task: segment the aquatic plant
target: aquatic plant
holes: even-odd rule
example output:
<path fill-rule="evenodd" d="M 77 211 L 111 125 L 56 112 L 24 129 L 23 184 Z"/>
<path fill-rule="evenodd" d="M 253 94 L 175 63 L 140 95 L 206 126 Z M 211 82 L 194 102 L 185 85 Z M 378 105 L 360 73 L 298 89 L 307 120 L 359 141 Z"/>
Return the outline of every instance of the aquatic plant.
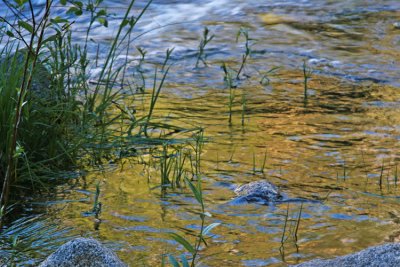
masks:
<path fill-rule="evenodd" d="M 297 218 L 292 218 L 289 214 L 290 206 L 288 203 L 287 207 L 285 217 L 280 243 L 281 243 L 280 250 L 282 250 L 287 240 L 291 237 L 293 240 L 296 246 L 297 246 L 298 238 L 298 233 L 301 220 L 301 217 L 303 209 L 303 201 L 300 206 L 299 210 L 297 214 Z"/>
<path fill-rule="evenodd" d="M 18 219 L 10 224 L 0 232 L 0 264 L 3 266 L 24 266 L 33 265 L 37 266 L 42 260 L 57 249 L 59 245 L 74 237 L 69 233 L 71 229 L 65 228 L 59 228 L 54 221 L 52 222 L 44 219 L 40 216 L 31 216 L 24 218 Z"/>
<path fill-rule="evenodd" d="M 184 267 L 189 266 L 194 267 L 199 253 L 201 249 L 201 245 L 203 244 L 207 247 L 206 237 L 211 231 L 211 230 L 220 225 L 220 223 L 212 223 L 207 226 L 205 222 L 207 217 L 211 217 L 211 214 L 205 210 L 205 207 L 202 189 L 202 180 L 199 176 L 196 183 L 194 183 L 185 175 L 185 181 L 188 186 L 191 190 L 196 200 L 200 206 L 200 210 L 199 214 L 201 222 L 200 229 L 196 236 L 193 246 L 190 241 L 184 237 L 174 232 L 170 233 L 170 236 L 177 242 L 181 245 L 192 255 L 189 261 L 183 253 L 180 257 L 181 265 L 179 262 L 173 255 L 169 254 L 168 256 L 171 263 L 174 267 L 178 267 L 182 266 Z"/>
<path fill-rule="evenodd" d="M 228 121 L 229 125 L 232 125 L 232 118 L 233 106 L 235 97 L 234 90 L 232 90 L 236 87 L 233 82 L 232 74 L 232 70 L 228 68 L 226 64 L 224 62 L 221 67 L 223 69 L 224 73 L 224 80 L 227 88 L 229 89 L 228 102 L 229 116 Z"/>
<path fill-rule="evenodd" d="M 272 67 L 272 68 L 265 72 L 260 72 L 259 70 L 259 74 L 262 76 L 259 83 L 262 85 L 266 86 L 270 84 L 271 78 L 270 80 L 270 76 L 275 75 L 276 71 L 280 69 L 280 67 Z"/>
<path fill-rule="evenodd" d="M 243 55 L 242 56 L 241 64 L 238 71 L 237 70 L 236 79 L 238 80 L 240 79 L 240 75 L 244 69 L 248 59 L 250 56 L 252 51 L 251 48 L 251 40 L 249 37 L 248 29 L 242 28 L 241 27 L 237 34 L 236 38 L 236 42 L 238 42 L 241 35 L 242 36 L 243 36 L 245 40 L 245 51 Z"/>
<path fill-rule="evenodd" d="M 204 137 L 204 131 L 201 127 L 198 131 L 193 134 L 192 138 L 194 141 L 191 145 L 195 155 L 194 165 L 195 167 L 195 177 L 200 177 L 201 175 L 201 155 L 202 153 L 205 140 Z"/>
<path fill-rule="evenodd" d="M 205 50 L 205 48 L 209 42 L 211 42 L 214 37 L 214 35 L 209 36 L 209 31 L 208 27 L 205 27 L 204 29 L 202 38 L 199 45 L 196 64 L 196 69 L 199 65 L 200 61 L 206 66 L 207 66 Z"/>
<path fill-rule="evenodd" d="M 263 159 L 262 164 L 259 170 L 257 170 L 256 165 L 256 154 L 253 150 L 253 166 L 252 171 L 253 169 L 253 174 L 254 174 L 258 171 L 262 173 L 264 173 L 267 159 L 267 150 L 266 148 Z"/>

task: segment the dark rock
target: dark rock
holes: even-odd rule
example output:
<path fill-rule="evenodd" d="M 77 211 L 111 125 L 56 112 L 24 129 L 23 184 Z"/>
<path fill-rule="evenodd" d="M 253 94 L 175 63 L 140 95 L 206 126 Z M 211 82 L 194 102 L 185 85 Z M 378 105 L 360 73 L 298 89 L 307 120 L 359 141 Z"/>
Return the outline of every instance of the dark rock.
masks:
<path fill-rule="evenodd" d="M 77 238 L 73 240 L 66 243 L 60 247 L 57 251 L 52 254 L 44 261 L 38 267 L 123 267 L 127 266 L 110 250 L 94 239 L 81 238 Z"/>
<path fill-rule="evenodd" d="M 331 259 L 326 260 L 318 259 L 306 262 L 292 267 L 337 267 L 341 266 L 350 267 L 391 267 L 400 266 L 400 243 L 390 243 L 382 245 L 368 248 L 359 252 L 352 254 Z"/>
<path fill-rule="evenodd" d="M 257 181 L 242 185 L 236 188 L 234 191 L 237 195 L 237 197 L 235 200 L 236 203 L 247 202 L 254 202 L 267 204 L 271 202 L 275 202 L 283 199 L 283 196 L 279 192 L 278 188 L 274 185 L 267 181 Z"/>

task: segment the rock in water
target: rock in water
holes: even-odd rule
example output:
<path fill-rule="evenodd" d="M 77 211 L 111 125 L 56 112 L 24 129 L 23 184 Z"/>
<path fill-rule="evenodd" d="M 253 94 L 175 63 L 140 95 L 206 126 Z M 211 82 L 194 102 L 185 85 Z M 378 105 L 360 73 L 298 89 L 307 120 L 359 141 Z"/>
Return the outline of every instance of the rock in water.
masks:
<path fill-rule="evenodd" d="M 251 202 L 257 202 L 268 203 L 277 201 L 282 199 L 283 197 L 279 192 L 276 186 L 272 184 L 267 181 L 256 181 L 246 184 L 242 185 L 236 188 L 234 192 L 238 195 L 237 199 L 242 201 Z"/>
<path fill-rule="evenodd" d="M 262 14 L 260 17 L 263 23 L 267 25 L 285 24 L 289 24 L 294 22 L 299 21 L 299 19 L 298 17 L 296 20 L 296 18 L 286 15 L 281 15 L 270 13 L 265 13 L 267 14 Z M 303 21 L 302 18 L 300 21 Z"/>
<path fill-rule="evenodd" d="M 66 243 L 59 248 L 52 254 L 43 262 L 38 267 L 126 267 L 126 265 L 117 257 L 115 253 L 110 250 L 94 239 L 81 238 L 77 238 L 73 240 Z"/>
<path fill-rule="evenodd" d="M 307 262 L 294 266 L 295 267 L 337 267 L 341 266 L 352 267 L 391 267 L 400 266 L 400 243 L 390 243 L 382 245 L 373 247 L 371 247 L 356 253 L 327 260 L 322 260 L 318 259 Z"/>

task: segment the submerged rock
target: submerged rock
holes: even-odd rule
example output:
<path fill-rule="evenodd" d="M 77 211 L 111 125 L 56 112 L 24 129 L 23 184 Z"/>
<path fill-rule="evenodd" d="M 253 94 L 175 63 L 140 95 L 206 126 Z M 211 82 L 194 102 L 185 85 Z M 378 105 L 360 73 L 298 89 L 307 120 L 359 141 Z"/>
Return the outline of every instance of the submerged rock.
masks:
<path fill-rule="evenodd" d="M 292 267 L 334 267 L 338 266 L 355 267 L 389 267 L 400 266 L 400 243 L 390 243 L 382 245 L 379 246 L 371 247 L 356 253 L 331 259 L 325 260 L 318 259 L 306 262 Z"/>
<path fill-rule="evenodd" d="M 279 190 L 276 186 L 269 182 L 264 180 L 256 181 L 245 184 L 238 187 L 234 190 L 237 196 L 228 203 L 232 205 L 237 205 L 249 203 L 256 203 L 261 204 L 268 205 L 276 203 L 292 202 L 305 203 L 303 202 L 312 203 L 321 203 L 320 200 L 303 198 L 291 198 L 279 191 Z"/>
<path fill-rule="evenodd" d="M 57 251 L 52 254 L 43 262 L 38 267 L 123 267 L 127 266 L 118 258 L 114 252 L 105 247 L 95 239 L 87 238 L 77 238 L 73 240 L 66 243 L 60 247 Z"/>
<path fill-rule="evenodd" d="M 300 20 L 299 18 L 295 18 L 291 16 L 287 15 L 280 15 L 272 13 L 265 13 L 267 14 L 262 14 L 260 17 L 263 23 L 267 25 L 285 24 L 289 24 Z"/>
<path fill-rule="evenodd" d="M 254 202 L 267 204 L 273 202 L 279 201 L 283 199 L 283 195 L 281 195 L 277 187 L 269 182 L 264 180 L 262 181 L 257 181 L 242 185 L 236 188 L 234 191 L 238 196 L 234 199 L 234 203 Z"/>

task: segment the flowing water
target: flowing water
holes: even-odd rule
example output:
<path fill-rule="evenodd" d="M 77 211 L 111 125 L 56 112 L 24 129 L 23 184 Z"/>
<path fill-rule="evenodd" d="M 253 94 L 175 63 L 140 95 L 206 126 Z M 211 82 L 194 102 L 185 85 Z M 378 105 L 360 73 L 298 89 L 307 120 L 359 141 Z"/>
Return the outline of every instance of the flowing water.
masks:
<path fill-rule="evenodd" d="M 155 0 L 133 34 L 139 37 L 130 43 L 128 71 L 134 68 L 138 55 L 135 45 L 148 50 L 145 76 L 150 78 L 155 65 L 162 63 L 165 49 L 175 47 L 172 57 L 173 65 L 155 111 L 157 120 L 188 128 L 199 126 L 204 128 L 207 141 L 202 156 L 202 169 L 206 206 L 213 215 L 207 222 L 221 222 L 208 240 L 209 246 L 200 252 L 201 266 L 287 266 L 318 257 L 327 258 L 354 252 L 383 242 L 399 240 L 399 189 L 397 185 L 397 166 L 400 160 L 399 71 L 400 30 L 392 25 L 400 19 L 400 2 L 396 0 L 312 0 L 283 1 L 229 0 L 196 1 L 192 0 Z M 97 238 L 110 245 L 122 259 L 132 266 L 155 266 L 160 264 L 162 253 L 181 254 L 184 250 L 166 234 L 184 228 L 198 231 L 200 223 L 195 201 L 187 188 L 160 192 L 158 170 L 137 162 L 151 158 L 146 153 L 141 157 L 134 157 L 109 166 L 106 170 L 89 172 L 71 187 L 64 186 L 46 199 L 35 202 L 32 209 L 45 212 L 47 217 L 60 220 L 63 226 L 73 226 L 73 233 Z M 232 186 L 266 178 L 290 196 L 318 200 L 304 204 L 296 240 L 288 233 L 294 230 L 290 223 L 282 240 L 287 210 L 290 218 L 297 220 L 301 203 L 279 204 L 272 206 L 227 204 L 234 196 Z M 240 26 L 248 28 L 252 44 L 252 55 L 244 71 L 247 77 L 236 84 L 232 126 L 228 124 L 228 91 L 225 87 L 221 65 L 223 61 L 237 71 L 244 49 L 244 40 L 235 41 Z M 205 25 L 215 37 L 206 48 L 208 67 L 195 68 L 197 48 Z M 93 207 L 93 195 L 97 181 L 101 181 L 102 223 L 95 226 L 92 217 L 84 215 Z M 109 29 L 96 27 L 92 39 L 104 46 L 112 38 L 119 21 L 110 21 Z M 313 71 L 306 104 L 303 98 L 303 60 Z M 104 1 L 116 17 L 121 17 L 127 1 Z M 244 93 L 247 100 L 243 127 L 241 124 L 241 98 Z M 269 76 L 270 83 L 259 84 L 263 76 L 273 67 L 281 67 Z M 258 171 L 263 164 L 267 152 L 264 174 Z M 77 25 L 87 23 L 87 18 L 81 18 Z M 137 9 L 146 3 L 138 1 Z"/>

